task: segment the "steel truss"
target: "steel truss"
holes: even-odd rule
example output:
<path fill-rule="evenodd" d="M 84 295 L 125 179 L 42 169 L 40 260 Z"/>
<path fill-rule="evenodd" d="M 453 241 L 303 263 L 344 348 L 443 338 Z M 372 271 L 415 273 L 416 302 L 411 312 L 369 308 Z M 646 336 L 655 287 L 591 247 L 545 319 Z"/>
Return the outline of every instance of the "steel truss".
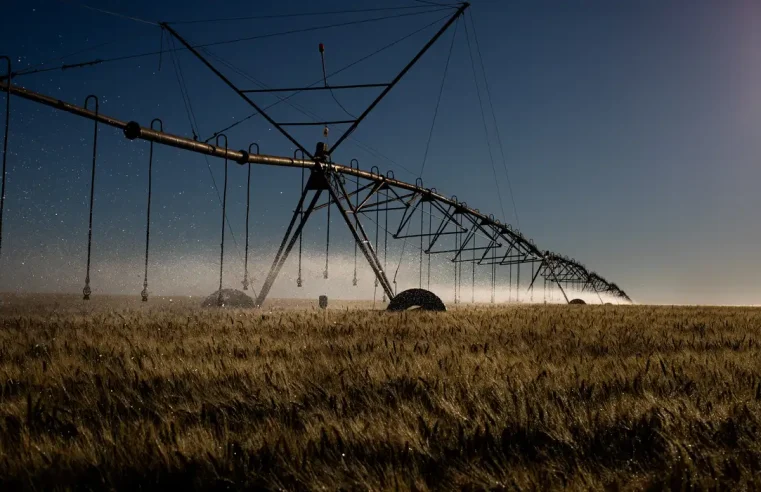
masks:
<path fill-rule="evenodd" d="M 470 5 L 463 2 L 444 24 L 390 82 L 329 86 L 326 77 L 324 87 L 243 90 L 238 87 L 166 22 L 160 26 L 174 37 L 244 101 L 258 112 L 296 147 L 302 158 L 266 155 L 249 151 L 228 149 L 225 136 L 225 147 L 167 133 L 161 128 L 143 127 L 137 122 L 125 122 L 90 110 L 13 85 L 9 58 L 6 77 L 0 78 L 0 89 L 11 95 L 23 98 L 89 119 L 99 123 L 122 130 L 129 140 L 140 139 L 248 165 L 266 165 L 309 169 L 310 173 L 268 274 L 256 300 L 256 305 L 262 305 L 296 242 L 301 252 L 301 234 L 306 223 L 315 211 L 331 207 L 338 210 L 355 241 L 355 253 L 359 249 L 374 272 L 376 281 L 390 301 L 397 293 L 385 270 L 387 235 L 406 240 L 419 241 L 419 284 L 423 284 L 423 254 L 428 255 L 427 270 L 430 285 L 430 256 L 436 254 L 447 256 L 455 267 L 455 303 L 461 288 L 463 263 L 472 263 L 472 282 L 475 289 L 475 265 L 488 266 L 491 270 L 492 303 L 495 297 L 497 266 L 507 266 L 510 271 L 510 289 L 512 289 L 512 267 L 517 266 L 516 300 L 520 286 L 520 265 L 529 264 L 533 268 L 529 290 L 533 295 L 534 284 L 539 276 L 558 287 L 567 301 L 566 289 L 595 292 L 602 303 L 602 293 L 631 301 L 624 291 L 575 261 L 548 251 L 542 251 L 519 231 L 459 201 L 456 196 L 445 197 L 433 188 L 425 188 L 420 178 L 413 184 L 396 179 L 391 172 L 384 176 L 375 167 L 369 171 L 360 170 L 354 159 L 348 167 L 332 162 L 331 155 L 376 106 Z M 359 116 L 351 120 L 312 122 L 277 122 L 249 97 L 249 93 L 312 90 L 351 90 L 382 87 L 380 93 Z M 320 144 L 312 154 L 284 128 L 288 126 L 348 124 L 348 128 L 337 140 L 332 149 Z M 384 215 L 384 250 L 383 261 L 378 257 L 380 214 Z M 363 225 L 363 219 L 375 222 L 374 246 Z M 146 238 L 146 275 L 143 297 L 146 300 L 148 243 Z M 350 192 L 345 185 L 346 175 L 355 186 Z M 0 199 L 0 245 L 2 240 L 2 203 Z M 248 287 L 247 256 L 243 289 Z M 6 114 L 6 148 L 9 110 Z M 319 202 L 322 196 L 328 197 L 324 204 Z M 356 285 L 356 259 L 353 284 Z M 3 169 L 7 152 L 3 151 Z"/>
<path fill-rule="evenodd" d="M 0 89 L 12 95 L 48 106 L 122 130 L 129 140 L 139 139 L 249 165 L 265 165 L 306 169 L 310 170 L 310 175 L 272 266 L 257 299 L 257 305 L 262 304 L 307 221 L 313 212 L 329 206 L 336 206 L 386 295 L 391 299 L 396 294 L 362 222 L 373 214 L 394 212 L 398 221 L 387 231 L 398 239 L 420 239 L 425 255 L 440 254 L 448 255 L 453 263 L 472 263 L 494 267 L 525 264 L 538 265 L 527 290 L 532 292 L 538 276 L 555 284 L 567 299 L 565 290 L 570 287 L 599 295 L 606 294 L 631 302 L 627 294 L 615 284 L 588 270 L 577 261 L 539 248 L 519 231 L 453 197 L 447 197 L 437 192 L 435 188 L 425 188 L 420 179 L 414 184 L 396 179 L 393 174 L 383 175 L 376 170 L 366 171 L 355 166 L 302 158 L 275 156 L 222 147 L 142 126 L 135 122 L 127 122 L 10 84 L 4 84 Z M 351 177 L 356 189 L 348 191 L 343 181 L 345 176 Z M 324 192 L 330 197 L 330 202 L 318 203 Z M 455 247 L 445 240 L 455 235 Z M 419 230 L 412 229 L 413 224 L 421 224 Z M 300 213 L 305 202 L 308 206 Z"/>
<path fill-rule="evenodd" d="M 380 102 L 433 45 L 441 36 L 465 11 L 471 5 L 465 1 L 458 7 L 454 13 L 392 80 L 388 83 L 341 85 L 337 86 L 329 86 L 326 77 L 323 89 L 332 90 L 384 87 L 380 93 L 359 116 L 351 120 L 347 120 L 316 122 L 277 122 L 247 94 L 262 92 L 304 91 L 308 88 L 251 90 L 239 88 L 170 25 L 165 22 L 160 23 L 161 28 L 165 30 L 176 39 L 208 68 L 217 77 L 263 117 L 302 152 L 311 159 L 316 159 L 314 155 L 307 150 L 307 146 L 303 145 L 283 127 L 290 126 L 305 126 L 339 124 L 346 124 L 350 125 L 337 139 L 330 152 L 334 152 Z"/>

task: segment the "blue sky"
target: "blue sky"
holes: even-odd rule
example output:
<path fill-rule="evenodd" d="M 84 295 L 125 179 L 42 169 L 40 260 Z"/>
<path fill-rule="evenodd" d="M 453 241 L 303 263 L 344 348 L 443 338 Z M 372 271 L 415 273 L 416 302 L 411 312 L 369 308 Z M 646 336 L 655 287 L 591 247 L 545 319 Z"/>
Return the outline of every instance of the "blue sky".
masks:
<path fill-rule="evenodd" d="M 358 157 L 363 168 L 392 169 L 399 178 L 413 181 L 418 175 L 452 35 L 456 36 L 425 172 L 424 183 L 515 224 L 514 200 L 522 231 L 541 247 L 572 256 L 621 286 L 637 301 L 672 303 L 757 303 L 757 250 L 761 233 L 758 223 L 761 134 L 761 6 L 752 1 L 483 1 L 474 1 L 470 10 L 479 38 L 512 185 L 511 198 L 492 123 L 489 128 L 498 186 L 490 162 L 462 22 L 446 34 L 354 133 L 333 157 L 339 163 Z M 77 291 L 83 278 L 92 123 L 13 99 L 1 284 L 3 289 Z M 160 50 L 160 28 L 82 8 L 77 2 L 10 0 L 0 21 L 0 52 L 12 56 L 15 70 L 90 48 L 63 61 L 68 63 Z M 219 204 L 203 157 L 163 148 L 155 150 L 153 254 L 170 278 L 160 287 L 170 293 L 188 290 L 188 277 L 201 276 L 186 264 L 211 272 L 218 254 Z M 398 13 L 422 13 L 395 19 L 212 47 L 211 51 L 269 86 L 304 86 L 322 77 L 317 43 L 325 43 L 328 72 L 447 15 L 419 3 L 401 1 L 381 6 L 423 6 Z M 147 143 L 126 141 L 117 131 L 103 128 L 100 133 L 95 219 L 94 260 L 103 292 L 133 291 L 141 282 Z M 167 131 L 190 136 L 191 131 L 169 54 L 128 61 L 20 77 L 16 83 L 81 105 L 90 92 L 100 97 L 102 113 L 146 124 L 161 116 Z M 98 7 L 149 20 L 175 21 L 379 7 L 373 2 L 222 2 L 212 10 L 207 2 L 105 2 Z M 298 195 L 298 174 L 293 170 L 257 168 L 254 177 L 254 243 L 265 267 Z M 202 139 L 250 113 L 249 109 L 187 52 L 179 58 Z M 381 12 L 175 25 L 194 44 L 391 15 L 396 12 Z M 390 79 L 437 28 L 433 26 L 331 80 L 332 84 L 382 82 Z M 294 148 L 262 119 L 254 119 L 227 133 L 232 147 L 258 142 L 263 153 L 290 155 Z M 230 167 L 229 213 L 240 252 L 243 232 L 244 169 Z M 293 101 L 326 119 L 345 119 L 345 114 L 326 93 L 299 95 Z M 361 112 L 375 93 L 370 90 L 336 94 L 351 113 Z M 311 224 L 304 239 L 315 254 L 324 246 L 323 224 Z M 319 126 L 295 132 L 310 148 L 322 137 Z M 294 109 L 282 104 L 272 115 L 280 120 L 304 119 Z M 336 254 L 352 254 L 348 238 L 336 245 Z M 212 172 L 221 185 L 221 163 L 211 161 Z M 386 158 L 363 149 L 368 144 Z M 262 94 L 262 105 L 274 101 Z"/>

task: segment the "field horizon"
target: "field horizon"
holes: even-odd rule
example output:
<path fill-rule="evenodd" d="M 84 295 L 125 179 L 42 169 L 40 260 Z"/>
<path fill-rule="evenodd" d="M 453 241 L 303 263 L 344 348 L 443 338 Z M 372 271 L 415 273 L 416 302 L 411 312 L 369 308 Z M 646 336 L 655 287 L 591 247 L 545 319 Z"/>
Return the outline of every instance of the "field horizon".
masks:
<path fill-rule="evenodd" d="M 56 306 L 56 309 L 80 308 L 85 310 L 118 309 L 127 308 L 145 310 L 174 307 L 193 309 L 218 309 L 216 308 L 204 308 L 200 305 L 211 293 L 203 296 L 183 295 L 151 295 L 148 302 L 143 302 L 139 295 L 130 295 L 124 294 L 92 296 L 90 300 L 84 301 L 81 294 L 73 293 L 34 293 L 6 294 L 0 293 L 0 306 L 23 306 L 31 302 L 44 306 Z M 268 298 L 262 307 L 244 308 L 239 309 L 261 311 L 319 309 L 317 298 Z M 328 309 L 333 310 L 358 309 L 362 310 L 373 309 L 373 301 L 361 301 L 350 299 L 334 299 L 330 298 Z M 383 303 L 378 299 L 375 310 L 384 310 L 387 303 Z M 250 291 L 241 291 L 254 298 Z M 238 309 L 225 307 L 225 310 Z"/>
<path fill-rule="evenodd" d="M 110 302 L 116 300 L 147 306 L 157 303 L 180 302 L 191 304 L 201 302 L 213 292 L 202 295 L 172 294 L 151 295 L 147 304 L 141 301 L 139 294 L 101 294 L 93 295 L 89 301 L 83 301 L 81 293 L 73 292 L 16 292 L 0 291 L 0 303 L 12 300 L 24 302 L 30 299 L 38 298 L 48 301 L 57 296 L 59 301 L 81 301 L 85 303 L 89 302 L 95 305 L 100 301 Z M 492 303 L 488 302 L 470 302 L 465 295 L 464 300 L 457 304 L 444 300 L 447 309 L 459 309 L 471 307 L 566 305 L 565 301 L 557 300 L 544 302 L 525 300 Z M 311 307 L 318 308 L 318 299 L 309 297 L 269 297 L 262 307 L 252 309 L 266 309 L 271 307 L 301 309 Z M 617 303 L 611 303 L 618 306 L 667 307 L 719 307 L 760 308 L 761 304 L 718 304 L 696 303 L 640 303 L 635 300 L 631 303 L 624 301 Z M 348 307 L 359 309 L 371 309 L 374 301 L 335 297 L 329 296 L 329 304 L 328 309 L 344 309 Z M 380 298 L 375 301 L 376 309 L 383 309 L 385 304 Z M 254 298 L 253 292 L 236 289 Z M 592 302 L 588 305 L 600 305 L 601 303 Z"/>

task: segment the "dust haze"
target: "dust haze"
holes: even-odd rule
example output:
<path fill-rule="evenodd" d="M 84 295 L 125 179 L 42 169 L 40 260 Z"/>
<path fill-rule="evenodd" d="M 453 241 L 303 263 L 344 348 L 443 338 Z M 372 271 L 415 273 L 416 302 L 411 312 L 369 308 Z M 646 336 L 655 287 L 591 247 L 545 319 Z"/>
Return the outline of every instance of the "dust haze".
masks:
<path fill-rule="evenodd" d="M 375 284 L 375 276 L 360 252 L 357 258 L 357 285 L 353 286 L 354 258 L 351 254 L 331 254 L 328 266 L 328 279 L 324 278 L 325 254 L 303 254 L 301 263 L 303 287 L 297 288 L 298 256 L 292 253 L 281 270 L 269 294 L 269 298 L 315 298 L 323 294 L 333 299 L 383 301 L 383 289 Z M 170 252 L 152 254 L 148 272 L 149 292 L 151 296 L 183 296 L 204 297 L 215 291 L 219 284 L 219 257 L 212 254 L 174 255 Z M 85 267 L 80 255 L 68 256 L 68 261 L 56 261 L 54 266 L 44 255 L 28 255 L 22 260 L 6 259 L 0 282 L 0 291 L 21 293 L 79 293 L 84 285 Z M 94 257 L 91 269 L 91 285 L 94 295 L 139 295 L 143 282 L 144 256 L 135 256 L 104 259 Z M 566 303 L 559 289 L 544 289 L 542 278 L 537 279 L 533 294 L 528 289 L 531 280 L 530 269 L 523 268 L 520 291 L 516 292 L 514 275 L 510 287 L 507 269 L 498 270 L 495 302 Z M 462 278 L 457 295 L 460 303 L 491 303 L 491 275 L 489 266 L 476 267 L 475 286 L 471 264 L 462 264 Z M 423 259 L 422 287 L 434 292 L 448 304 L 452 304 L 455 297 L 454 264 L 447 261 L 432 261 L 430 289 L 428 285 L 427 258 Z M 398 292 L 420 286 L 420 267 L 417 252 L 400 263 L 397 259 L 387 264 L 387 276 Z M 274 259 L 274 251 L 263 255 L 252 255 L 249 259 L 250 296 L 257 294 Z M 225 258 L 223 284 L 225 288 L 242 289 L 244 266 L 243 259 L 233 255 Z M 589 303 L 611 302 L 620 303 L 620 299 L 595 293 L 566 290 L 569 299 L 580 298 Z"/>

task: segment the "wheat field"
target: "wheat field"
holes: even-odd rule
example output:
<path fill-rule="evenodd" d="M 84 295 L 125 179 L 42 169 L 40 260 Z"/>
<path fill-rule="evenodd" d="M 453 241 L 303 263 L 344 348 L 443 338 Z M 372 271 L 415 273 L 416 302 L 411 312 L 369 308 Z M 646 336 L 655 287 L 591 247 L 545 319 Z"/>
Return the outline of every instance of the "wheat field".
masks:
<path fill-rule="evenodd" d="M 89 304 L 68 296 L 4 296 L 0 309 L 0 489 L 205 489 L 365 490 L 604 489 L 758 489 L 761 485 L 761 309 L 741 308 L 549 305 L 545 306 L 465 307 L 445 313 L 410 312 L 393 315 L 349 304 L 322 312 L 313 307 L 241 310 L 198 309 L 196 299 L 157 300 L 147 304 L 116 298 L 93 299 Z"/>

